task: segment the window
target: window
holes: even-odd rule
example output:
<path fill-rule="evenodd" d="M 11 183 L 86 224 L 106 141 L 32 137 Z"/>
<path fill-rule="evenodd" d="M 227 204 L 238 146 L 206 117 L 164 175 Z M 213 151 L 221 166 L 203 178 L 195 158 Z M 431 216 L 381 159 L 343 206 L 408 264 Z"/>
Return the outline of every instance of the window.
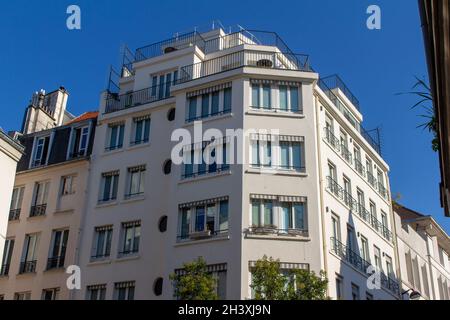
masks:
<path fill-rule="evenodd" d="M 351 285 L 352 293 L 352 300 L 360 300 L 360 291 L 359 286 L 355 285 L 357 284 L 352 283 Z"/>
<path fill-rule="evenodd" d="M 365 214 L 365 199 L 364 192 L 358 188 L 357 189 L 357 195 L 358 213 L 361 215 Z"/>
<path fill-rule="evenodd" d="M 420 292 L 422 291 L 420 278 L 420 274 L 418 260 L 417 255 L 413 260 L 413 271 L 415 286 L 416 290 Z"/>
<path fill-rule="evenodd" d="M 230 169 L 229 161 L 228 157 L 230 145 L 224 141 L 204 141 L 201 146 L 197 144 L 190 145 L 183 147 L 183 161 L 184 165 L 182 179 L 193 178 L 209 174 L 217 174 Z"/>
<path fill-rule="evenodd" d="M 109 134 L 108 132 L 108 138 L 106 150 L 109 151 L 113 150 L 120 149 L 123 147 L 124 134 L 125 124 L 123 123 L 120 123 L 116 124 L 110 124 L 108 127 Z"/>
<path fill-rule="evenodd" d="M 130 222 L 122 223 L 122 241 L 121 250 L 118 255 L 125 255 L 134 254 L 139 252 L 139 248 L 141 232 L 141 222 L 139 221 Z"/>
<path fill-rule="evenodd" d="M 106 296 L 106 284 L 100 284 L 98 285 L 93 285 L 87 286 L 87 290 L 86 297 L 87 300 L 105 300 Z"/>
<path fill-rule="evenodd" d="M 64 267 L 65 257 L 68 239 L 69 234 L 69 230 L 56 230 L 52 232 L 52 236 L 49 256 L 47 264 L 47 270 L 51 269 L 60 268 Z"/>
<path fill-rule="evenodd" d="M 390 237 L 389 232 L 388 218 L 386 213 L 385 212 L 381 210 L 381 217 L 382 231 L 385 238 L 389 238 Z"/>
<path fill-rule="evenodd" d="M 151 76 L 152 86 L 151 91 L 152 101 L 154 101 L 169 98 L 171 95 L 171 88 L 172 84 L 175 84 L 178 79 L 178 69 L 168 73 L 162 74 L 156 74 Z"/>
<path fill-rule="evenodd" d="M 394 272 L 393 268 L 392 259 L 390 256 L 386 255 L 385 254 L 386 266 L 386 270 L 389 276 L 394 276 Z"/>
<path fill-rule="evenodd" d="M 113 225 L 109 225 L 107 226 L 103 226 L 95 228 L 94 238 L 92 252 L 92 256 L 91 254 L 92 259 L 96 259 L 107 258 L 110 256 L 111 248 L 111 243 L 113 231 Z"/>
<path fill-rule="evenodd" d="M 283 84 L 281 84 L 277 87 L 272 88 L 270 84 L 265 84 L 253 83 L 251 89 L 252 92 L 251 107 L 258 109 L 262 108 L 268 110 L 278 110 L 286 112 L 300 112 L 300 105 L 299 86 Z M 278 92 L 278 106 L 273 105 L 272 100 L 272 92 Z"/>
<path fill-rule="evenodd" d="M 59 296 L 60 289 L 58 288 L 54 288 L 50 289 L 44 289 L 42 293 L 42 300 L 58 300 Z"/>
<path fill-rule="evenodd" d="M 415 286 L 414 281 L 413 270 L 411 253 L 412 252 L 408 251 L 406 252 L 405 253 L 405 258 L 407 273 L 407 278 L 410 285 Z"/>
<path fill-rule="evenodd" d="M 127 282 L 123 282 L 115 283 L 115 289 L 114 296 L 116 300 L 134 300 L 135 287 L 135 283 L 134 281 L 131 281 Z"/>
<path fill-rule="evenodd" d="M 290 230 L 306 230 L 305 217 L 305 203 L 285 202 L 280 202 L 281 216 L 279 216 L 279 228 L 282 232 L 286 232 Z"/>
<path fill-rule="evenodd" d="M 14 248 L 15 240 L 11 238 L 5 240 L 4 249 L 3 253 L 2 262 L 0 266 L 0 276 L 5 276 L 9 274 L 9 271 L 13 252 Z"/>
<path fill-rule="evenodd" d="M 283 111 L 287 111 L 298 112 L 299 110 L 299 88 L 294 86 L 279 85 L 279 109 Z"/>
<path fill-rule="evenodd" d="M 255 198 L 252 202 L 252 226 L 258 227 L 262 226 L 269 227 L 273 227 L 274 215 L 274 204 L 272 200 L 257 200 Z"/>
<path fill-rule="evenodd" d="M 155 295 L 156 296 L 160 296 L 162 294 L 163 286 L 163 278 L 160 277 L 156 279 L 153 286 L 153 291 Z"/>
<path fill-rule="evenodd" d="M 171 173 L 172 165 L 172 161 L 173 160 L 169 159 L 165 161 L 163 165 L 163 172 L 165 175 L 169 175 Z"/>
<path fill-rule="evenodd" d="M 102 175 L 101 186 L 100 197 L 99 202 L 105 202 L 112 201 L 117 199 L 118 184 L 119 178 L 119 171 L 114 171 L 110 172 L 104 173 Z"/>
<path fill-rule="evenodd" d="M 214 116 L 231 113 L 232 107 L 232 87 L 228 87 L 222 90 L 218 90 L 212 91 L 207 89 L 205 93 L 200 94 L 191 96 L 188 96 L 186 114 L 186 122 L 191 122 L 196 120 L 203 119 Z M 228 84 L 224 85 L 228 86 Z"/>
<path fill-rule="evenodd" d="M 355 168 L 357 172 L 361 175 L 365 175 L 364 168 L 362 164 L 361 155 L 361 151 L 360 147 L 355 144 L 353 149 L 354 153 L 354 158 Z"/>
<path fill-rule="evenodd" d="M 328 177 L 328 188 L 334 195 L 339 197 L 340 189 L 339 191 L 339 186 L 337 182 L 337 173 L 335 165 L 330 162 L 328 164 L 328 172 L 329 170 Z"/>
<path fill-rule="evenodd" d="M 50 185 L 50 182 L 46 181 L 47 182 L 39 182 L 35 183 L 34 191 L 30 213 L 30 217 L 41 216 L 45 215 L 46 212 L 48 193 Z"/>
<path fill-rule="evenodd" d="M 14 296 L 14 300 L 31 300 L 31 292 L 22 292 L 18 293 L 15 293 Z"/>
<path fill-rule="evenodd" d="M 197 118 L 197 97 L 190 97 L 188 101 L 188 116 L 187 121 L 195 121 Z"/>
<path fill-rule="evenodd" d="M 363 236 L 361 236 L 361 254 L 362 258 L 368 262 L 370 261 L 369 243 L 368 242 L 367 238 L 366 238 Z"/>
<path fill-rule="evenodd" d="M 269 85 L 263 85 L 262 88 L 262 107 L 265 109 L 271 109 L 271 86 Z"/>
<path fill-rule="evenodd" d="M 37 258 L 37 254 L 39 242 L 39 234 L 26 234 L 25 238 L 21 261 L 19 273 L 34 273 L 36 270 Z"/>
<path fill-rule="evenodd" d="M 305 172 L 304 157 L 304 138 L 297 136 L 279 136 L 278 138 L 280 142 L 273 143 L 272 137 L 268 135 L 256 135 L 250 137 L 251 150 L 250 153 L 250 166 L 258 168 L 269 168 L 301 172 Z M 275 158 L 271 156 L 275 154 Z"/>
<path fill-rule="evenodd" d="M 340 222 L 340 218 L 337 215 L 333 214 L 332 215 L 332 235 L 334 240 L 340 242 L 341 240 Z"/>
<path fill-rule="evenodd" d="M 252 166 L 257 167 L 271 167 L 272 163 L 271 158 L 272 152 L 272 148 L 271 141 L 254 140 L 256 141 L 252 141 L 252 163 L 251 161 Z"/>
<path fill-rule="evenodd" d="M 441 265 L 445 267 L 445 253 L 444 249 L 440 246 L 438 246 L 439 257 L 439 261 Z"/>
<path fill-rule="evenodd" d="M 86 127 L 77 128 L 73 128 L 71 132 L 71 136 L 69 148 L 69 159 L 71 159 L 85 156 L 87 152 L 89 135 L 89 126 L 84 126 Z"/>
<path fill-rule="evenodd" d="M 377 270 L 378 271 L 382 271 L 382 262 L 381 253 L 380 249 L 376 246 L 374 246 L 374 264 Z"/>
<path fill-rule="evenodd" d="M 366 156 L 366 162 L 367 178 L 370 185 L 375 188 L 376 186 L 376 179 L 373 174 L 373 163 L 371 159 Z"/>
<path fill-rule="evenodd" d="M 373 222 L 376 218 L 377 220 L 377 211 L 375 203 L 371 200 L 369 200 L 369 210 L 371 217 L 371 219 Z M 375 229 L 378 230 L 378 224 L 375 224 Z"/>
<path fill-rule="evenodd" d="M 174 108 L 172 108 L 168 111 L 167 116 L 168 121 L 170 121 L 170 122 L 175 120 L 176 113 L 176 109 Z"/>
<path fill-rule="evenodd" d="M 134 133 L 132 136 L 133 140 L 131 141 L 131 145 L 137 145 L 149 142 L 150 131 L 150 127 L 151 121 L 150 116 L 144 116 L 142 117 L 134 118 L 133 121 L 133 127 Z"/>
<path fill-rule="evenodd" d="M 282 141 L 280 144 L 280 168 L 285 170 L 304 171 L 304 162 L 303 158 L 304 148 L 304 144 L 300 142 L 288 142 Z"/>
<path fill-rule="evenodd" d="M 224 108 L 224 113 L 228 113 L 231 112 L 232 104 L 232 90 L 231 88 L 227 88 L 225 89 L 224 90 L 224 100 L 223 105 L 224 103 L 223 110 Z"/>
<path fill-rule="evenodd" d="M 167 226 L 168 218 L 166 215 L 161 217 L 158 223 L 158 228 L 161 233 L 163 233 L 167 231 Z"/>
<path fill-rule="evenodd" d="M 144 186 L 145 180 L 146 166 L 144 165 L 139 165 L 141 166 L 137 166 L 128 168 L 128 182 L 127 191 L 125 197 L 126 198 L 130 198 L 142 195 L 144 194 Z"/>
<path fill-rule="evenodd" d="M 61 179 L 61 196 L 63 196 L 70 195 L 75 193 L 75 188 L 74 188 L 76 176 L 74 175 L 69 175 L 67 176 L 63 176 Z"/>
<path fill-rule="evenodd" d="M 44 137 L 36 137 L 35 139 L 33 153 L 32 162 L 31 166 L 34 167 L 44 165 L 47 163 L 47 156 L 48 158 L 50 140 L 50 136 L 46 136 Z"/>
<path fill-rule="evenodd" d="M 343 184 L 344 190 L 344 201 L 347 206 L 352 206 L 352 197 L 351 182 L 349 178 L 344 175 L 343 178 L 344 186 Z"/>
<path fill-rule="evenodd" d="M 349 225 L 347 225 L 347 248 L 353 252 L 355 252 L 355 232 L 353 227 Z"/>
<path fill-rule="evenodd" d="M 336 292 L 336 299 L 339 300 L 343 300 L 344 298 L 343 282 L 343 278 L 341 276 L 337 275 L 335 280 Z"/>
<path fill-rule="evenodd" d="M 20 216 L 24 193 L 25 187 L 17 187 L 13 189 L 12 197 L 10 205 L 9 220 L 10 221 L 18 220 Z"/>
<path fill-rule="evenodd" d="M 426 264 L 424 264 L 421 269 L 422 273 L 423 285 L 424 289 L 424 293 L 426 297 L 430 297 L 430 293 L 428 279 L 428 275 L 427 268 Z"/>
<path fill-rule="evenodd" d="M 180 205 L 180 211 L 178 239 L 182 240 L 190 238 L 196 239 L 203 236 L 212 236 L 227 233 L 228 231 L 228 200 L 225 196 L 224 198 L 213 199 L 202 202 L 198 204 L 186 204 Z"/>

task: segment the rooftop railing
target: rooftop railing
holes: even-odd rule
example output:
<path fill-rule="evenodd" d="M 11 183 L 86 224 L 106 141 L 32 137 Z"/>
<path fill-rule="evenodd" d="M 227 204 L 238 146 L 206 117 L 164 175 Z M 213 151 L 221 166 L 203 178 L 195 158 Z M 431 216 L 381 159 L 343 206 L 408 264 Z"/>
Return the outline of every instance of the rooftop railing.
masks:
<path fill-rule="evenodd" d="M 358 99 L 354 96 L 350 90 L 338 75 L 333 75 L 321 79 L 326 84 L 328 88 L 332 89 L 340 89 L 353 105 L 359 110 L 360 110 L 360 104 Z"/>
<path fill-rule="evenodd" d="M 288 53 L 248 50 L 243 50 L 236 52 L 187 66 L 181 68 L 179 83 L 182 83 L 224 72 L 244 67 L 253 67 L 284 70 L 307 71 L 307 72 L 311 71 L 308 61 L 308 56 L 304 55 L 293 55 Z"/>

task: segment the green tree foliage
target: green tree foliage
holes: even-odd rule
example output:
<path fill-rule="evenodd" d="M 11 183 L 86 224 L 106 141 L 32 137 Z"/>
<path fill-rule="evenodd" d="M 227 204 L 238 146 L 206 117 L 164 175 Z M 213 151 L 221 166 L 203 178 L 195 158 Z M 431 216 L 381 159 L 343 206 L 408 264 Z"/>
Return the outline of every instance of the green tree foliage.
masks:
<path fill-rule="evenodd" d="M 251 287 L 254 292 L 254 298 L 257 300 L 324 300 L 328 299 L 326 293 L 328 281 L 324 272 L 320 272 L 320 276 L 316 276 L 315 273 L 307 270 L 290 270 L 284 273 L 282 272 L 280 262 L 271 258 L 264 257 L 257 261 L 252 271 L 252 282 Z"/>
<path fill-rule="evenodd" d="M 174 273 L 169 276 L 174 286 L 174 297 L 181 300 L 217 300 L 218 298 L 216 291 L 217 279 L 212 274 L 207 271 L 207 265 L 205 260 L 201 256 L 196 260 L 183 264 L 184 273 L 181 276 Z"/>

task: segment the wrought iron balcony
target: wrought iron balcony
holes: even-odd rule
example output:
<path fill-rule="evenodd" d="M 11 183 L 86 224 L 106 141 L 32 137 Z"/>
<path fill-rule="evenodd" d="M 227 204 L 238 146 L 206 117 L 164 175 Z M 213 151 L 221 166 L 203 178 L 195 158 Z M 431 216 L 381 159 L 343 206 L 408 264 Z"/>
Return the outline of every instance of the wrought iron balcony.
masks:
<path fill-rule="evenodd" d="M 41 205 L 37 205 L 31 206 L 30 215 L 30 217 L 33 217 L 44 216 L 46 213 L 47 204 L 39 204 Z"/>
<path fill-rule="evenodd" d="M 383 198 L 388 199 L 388 194 L 387 190 L 381 182 L 378 182 L 378 191 Z"/>
<path fill-rule="evenodd" d="M 377 187 L 377 181 L 374 175 L 369 171 L 367 171 L 367 179 L 369 183 L 372 187 L 376 189 Z"/>
<path fill-rule="evenodd" d="M 354 160 L 355 170 L 363 177 L 367 176 L 366 175 L 366 169 L 363 165 L 361 161 L 355 157 L 354 156 Z"/>
<path fill-rule="evenodd" d="M 358 214 L 358 216 L 373 228 L 373 229 L 387 240 L 391 242 L 393 241 L 393 235 L 391 231 L 381 222 L 365 208 L 363 204 L 360 203 L 349 193 L 334 180 L 328 176 L 327 179 L 327 189 L 339 199 L 343 204 L 349 208 L 351 212 Z"/>
<path fill-rule="evenodd" d="M 371 263 L 367 261 L 357 253 L 352 250 L 346 246 L 337 239 L 333 237 L 331 239 L 331 251 L 343 260 L 347 262 L 355 268 L 363 273 L 367 276 L 369 276 L 368 269 L 371 265 Z M 392 278 L 392 277 L 380 272 L 381 285 L 395 294 L 399 294 L 400 290 L 399 284 L 397 280 Z"/>
<path fill-rule="evenodd" d="M 47 270 L 62 268 L 64 267 L 65 260 L 65 256 L 55 256 L 57 257 L 52 257 L 48 258 L 47 263 Z"/>
<path fill-rule="evenodd" d="M 190 232 L 181 232 L 177 237 L 177 241 L 198 240 L 217 237 L 226 236 L 228 233 L 228 229 L 211 230 L 207 229 L 206 230 Z"/>
<path fill-rule="evenodd" d="M 347 146 L 342 143 L 340 148 L 341 150 L 341 154 L 345 161 L 349 163 L 351 166 L 352 162 L 352 154 L 347 147 Z"/>
<path fill-rule="evenodd" d="M 171 86 L 176 82 L 172 81 L 150 87 L 140 90 L 119 95 L 115 93 L 108 93 L 106 98 L 106 102 L 105 113 L 115 112 L 153 102 L 164 100 L 172 97 L 170 90 Z"/>
<path fill-rule="evenodd" d="M 312 71 L 309 65 L 308 56 L 288 53 L 250 50 L 242 50 L 237 52 L 232 53 L 198 63 L 185 66 L 181 68 L 179 83 L 182 83 L 209 76 L 243 67 L 253 67 L 271 69 L 285 70 L 304 71 L 308 72 Z"/>
<path fill-rule="evenodd" d="M 358 110 L 360 109 L 360 105 L 359 101 L 342 80 L 338 75 L 334 75 L 323 78 L 322 79 L 328 88 L 332 89 L 337 89 L 341 90 L 348 99 Z"/>
<path fill-rule="evenodd" d="M 28 273 L 32 273 L 36 272 L 37 259 L 32 261 L 25 261 L 20 263 L 19 273 L 22 274 Z"/>
<path fill-rule="evenodd" d="M 263 225 L 261 226 L 252 226 L 245 230 L 246 234 L 261 235 L 271 235 L 293 237 L 301 236 L 305 237 L 309 234 L 307 228 L 290 228 L 284 229 L 277 226 L 271 225 Z"/>
<path fill-rule="evenodd" d="M 340 141 L 333 133 L 330 128 L 325 127 L 324 129 L 325 133 L 325 140 L 338 152 L 340 152 L 340 148 L 341 146 Z"/>
<path fill-rule="evenodd" d="M 17 208 L 19 209 L 11 209 L 9 212 L 9 221 L 14 221 L 19 220 L 21 211 L 21 208 Z"/>
<path fill-rule="evenodd" d="M 212 165 L 207 165 L 205 169 L 194 171 L 196 172 L 186 172 L 182 175 L 181 179 L 191 179 L 210 174 L 219 174 L 222 172 L 230 170 L 230 165 L 228 164 L 217 164 L 216 166 Z"/>

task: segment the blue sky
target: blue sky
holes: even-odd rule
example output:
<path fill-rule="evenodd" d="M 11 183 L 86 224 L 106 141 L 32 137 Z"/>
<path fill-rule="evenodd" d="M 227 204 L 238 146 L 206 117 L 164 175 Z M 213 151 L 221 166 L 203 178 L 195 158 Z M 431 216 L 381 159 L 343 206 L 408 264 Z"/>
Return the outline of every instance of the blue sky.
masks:
<path fill-rule="evenodd" d="M 1 111 L 0 125 L 7 130 L 20 129 L 23 112 L 33 92 L 42 88 L 52 90 L 62 85 L 69 89 L 70 96 L 68 108 L 74 114 L 97 109 L 100 91 L 105 88 L 109 64 L 120 65 L 120 46 L 126 44 L 132 49 L 170 37 L 176 32 L 191 31 L 195 26 L 206 27 L 216 18 L 226 26 L 240 25 L 249 29 L 276 31 L 295 52 L 309 54 L 314 68 L 323 76 L 338 72 L 360 101 L 366 128 L 382 127 L 383 154 L 390 166 L 391 189 L 393 193 L 401 192 L 403 204 L 421 212 L 433 215 L 450 233 L 450 219 L 445 219 L 439 204 L 438 184 L 440 179 L 437 155 L 431 149 L 431 135 L 415 127 L 422 122 L 418 110 L 409 110 L 418 98 L 395 94 L 410 90 L 415 81 L 414 76 L 423 77 L 427 75 L 417 2 L 410 0 L 382 1 L 342 0 L 250 1 L 157 1 L 60 1 L 20 1 L 3 2 L 0 17 L 0 33 L 2 40 L 1 58 L 3 75 L 0 79 Z M 82 14 L 81 31 L 69 31 L 66 27 L 66 7 L 71 4 L 79 4 Z M 366 28 L 366 8 L 372 4 L 380 5 L 382 12 L 382 30 L 371 31 Z"/>

